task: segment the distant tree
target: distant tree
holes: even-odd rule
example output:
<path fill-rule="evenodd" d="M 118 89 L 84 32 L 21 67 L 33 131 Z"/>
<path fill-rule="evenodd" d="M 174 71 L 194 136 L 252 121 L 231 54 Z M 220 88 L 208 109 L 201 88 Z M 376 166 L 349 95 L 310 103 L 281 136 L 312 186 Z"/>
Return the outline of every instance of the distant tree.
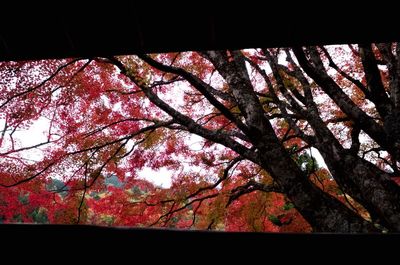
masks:
<path fill-rule="evenodd" d="M 105 185 L 111 185 L 119 188 L 123 187 L 123 181 L 122 181 L 115 175 L 111 175 L 106 177 L 104 183 L 105 181 Z"/>
<path fill-rule="evenodd" d="M 29 200 L 46 209 L 49 222 L 91 223 L 253 231 L 400 232 L 400 189 L 396 182 L 399 176 L 400 140 L 400 45 L 396 43 L 331 46 L 171 53 L 154 55 L 117 56 L 104 58 L 84 58 L 27 62 L 1 62 L 0 67 L 0 118 L 4 125 L 0 132 L 0 214 L 4 220 L 11 220 L 17 213 L 18 196 L 22 190 L 29 195 Z M 138 179 L 137 173 L 146 166 L 158 170 L 164 167 L 174 172 L 171 188 L 160 188 Z M 37 119 L 49 121 L 44 131 L 45 141 L 29 146 L 20 145 L 16 136 L 19 130 L 28 130 Z M 44 187 L 51 179 L 61 178 L 68 191 L 64 197 L 57 195 L 65 189 L 56 185 L 53 191 Z M 320 168 L 313 155 L 318 149 L 328 168 Z M 112 176 L 123 182 L 125 186 L 111 185 L 105 176 Z M 34 151 L 42 154 L 32 161 Z M 97 192 L 97 201 L 89 192 Z M 198 141 L 193 135 L 202 137 Z"/>

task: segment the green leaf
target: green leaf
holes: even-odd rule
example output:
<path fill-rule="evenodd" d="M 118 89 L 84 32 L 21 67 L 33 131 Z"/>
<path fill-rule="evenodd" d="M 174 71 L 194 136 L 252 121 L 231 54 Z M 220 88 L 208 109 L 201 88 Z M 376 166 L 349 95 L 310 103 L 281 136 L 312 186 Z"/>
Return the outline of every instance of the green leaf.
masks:
<path fill-rule="evenodd" d="M 287 211 L 293 208 L 294 208 L 294 204 L 290 203 L 286 203 L 282 208 L 283 208 L 283 210 Z"/>
<path fill-rule="evenodd" d="M 29 202 L 29 195 L 28 193 L 24 194 L 21 193 L 18 197 L 19 202 L 24 205 L 28 204 Z"/>
<path fill-rule="evenodd" d="M 268 218 L 273 224 L 278 226 L 282 226 L 282 224 L 278 217 L 274 215 L 269 215 Z"/>
<path fill-rule="evenodd" d="M 41 224 L 45 223 L 49 223 L 48 217 L 44 209 L 42 208 L 36 208 L 30 215 L 35 223 L 41 223 Z"/>

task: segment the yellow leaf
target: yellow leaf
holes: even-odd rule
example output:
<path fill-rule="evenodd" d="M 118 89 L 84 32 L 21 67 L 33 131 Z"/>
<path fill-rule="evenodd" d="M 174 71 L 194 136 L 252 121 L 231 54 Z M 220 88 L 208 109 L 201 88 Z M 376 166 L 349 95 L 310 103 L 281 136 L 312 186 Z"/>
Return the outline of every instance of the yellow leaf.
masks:
<path fill-rule="evenodd" d="M 160 143 L 163 139 L 164 134 L 163 130 L 159 129 L 160 130 L 157 130 L 145 133 L 146 137 L 144 142 L 143 143 L 144 148 L 147 149 L 148 149 Z"/>

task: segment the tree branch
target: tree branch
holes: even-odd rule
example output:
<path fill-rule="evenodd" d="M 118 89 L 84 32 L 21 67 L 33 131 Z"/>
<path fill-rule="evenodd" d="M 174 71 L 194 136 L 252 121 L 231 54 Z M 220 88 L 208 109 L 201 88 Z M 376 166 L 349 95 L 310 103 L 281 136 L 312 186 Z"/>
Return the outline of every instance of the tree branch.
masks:
<path fill-rule="evenodd" d="M 84 60 L 81 58 L 76 58 L 65 64 L 57 68 L 56 71 L 37 85 L 33 87 L 21 92 L 14 95 L 9 98 L 4 102 L 0 105 L 0 109 L 2 108 L 6 105 L 11 101 L 16 98 L 22 96 L 31 92 L 39 88 L 44 85 L 57 75 L 60 71 L 69 66 L 79 61 Z M 89 63 L 91 60 L 92 59 L 89 59 Z"/>
<path fill-rule="evenodd" d="M 178 212 L 186 208 L 196 202 L 201 202 L 207 199 L 210 199 L 215 197 L 219 195 L 219 193 L 215 193 L 215 194 L 208 195 L 200 198 L 197 198 L 187 203 L 180 207 L 173 210 L 173 207 L 171 207 L 169 211 L 165 214 L 161 215 L 157 220 L 158 221 L 153 222 L 150 226 L 154 226 L 164 218 L 167 217 L 167 219 L 164 223 L 168 222 L 174 213 Z"/>
<path fill-rule="evenodd" d="M 378 70 L 376 59 L 371 48 L 371 44 L 359 44 L 359 51 L 364 70 L 368 88 L 370 92 L 370 100 L 375 103 L 377 109 L 380 115 L 384 119 L 390 113 L 392 108 L 391 103 L 387 95 L 383 84 L 381 78 L 379 68 Z"/>
<path fill-rule="evenodd" d="M 181 68 L 174 67 L 165 65 L 154 60 L 146 55 L 139 55 L 138 57 L 153 67 L 162 71 L 176 74 L 184 78 L 203 95 L 204 95 L 207 100 L 216 108 L 227 118 L 233 122 L 238 128 L 244 132 L 245 132 L 249 129 L 234 115 L 221 103 L 212 95 L 217 93 L 215 89 L 197 77 Z"/>
<path fill-rule="evenodd" d="M 339 68 L 337 64 L 335 63 L 327 50 L 324 46 L 320 46 L 321 50 L 323 51 L 329 62 L 329 66 L 336 70 L 338 73 L 351 82 L 359 88 L 364 94 L 367 99 L 370 99 L 370 94 L 367 88 L 358 80 L 352 77 L 348 74 Z"/>
<path fill-rule="evenodd" d="M 323 65 L 315 51 L 313 54 L 313 61 L 318 67 L 312 65 L 305 56 L 303 49 L 299 47 L 295 47 L 293 50 L 300 64 L 306 73 L 318 84 L 349 118 L 365 132 L 376 142 L 386 149 L 392 155 L 394 155 L 400 151 L 394 149 L 392 145 L 387 140 L 387 135 L 381 126 L 376 123 L 373 118 L 369 116 L 356 105 L 342 90 L 326 72 L 323 68 Z"/>
<path fill-rule="evenodd" d="M 234 165 L 243 160 L 243 158 L 239 156 L 239 157 L 234 158 L 224 170 L 223 176 L 219 178 L 219 180 L 213 184 L 211 185 L 200 188 L 195 192 L 188 196 L 187 199 L 189 199 L 196 196 L 202 192 L 207 190 L 211 190 L 218 186 L 220 183 L 228 178 L 228 175 L 229 171 Z"/>
<path fill-rule="evenodd" d="M 392 103 L 396 108 L 400 110 L 400 68 L 399 70 L 400 65 L 399 58 L 396 58 L 392 52 L 392 45 L 391 43 L 381 44 L 376 44 L 382 56 L 383 57 L 388 68 L 389 76 L 390 100 L 391 98 Z"/>
<path fill-rule="evenodd" d="M 251 151 L 246 147 L 226 136 L 218 132 L 207 129 L 198 124 L 189 117 L 179 112 L 173 108 L 168 104 L 162 100 L 150 89 L 141 84 L 138 83 L 134 76 L 130 75 L 125 68 L 125 66 L 117 60 L 120 63 L 115 63 L 120 69 L 122 73 L 125 73 L 127 77 L 131 79 L 137 86 L 141 88 L 149 100 L 172 117 L 173 117 L 176 122 L 186 127 L 189 132 L 196 134 L 204 138 L 209 140 L 223 145 L 233 150 L 247 159 L 256 163 L 259 163 L 258 159 L 254 152 Z"/>
<path fill-rule="evenodd" d="M 48 165 L 41 170 L 35 174 L 29 177 L 22 180 L 16 182 L 12 184 L 6 185 L 8 184 L 0 184 L 0 186 L 8 188 L 11 187 L 16 186 L 23 183 L 27 182 L 37 177 L 46 171 L 55 164 L 57 163 L 55 161 L 48 164 Z"/>
<path fill-rule="evenodd" d="M 271 185 L 259 183 L 253 180 L 250 180 L 249 182 L 244 185 L 237 187 L 231 191 L 231 193 L 229 197 L 229 199 L 225 207 L 228 207 L 231 203 L 239 198 L 244 195 L 252 192 L 257 190 L 259 191 L 268 192 L 272 192 L 283 193 L 283 190 L 276 184 L 271 184 Z"/>

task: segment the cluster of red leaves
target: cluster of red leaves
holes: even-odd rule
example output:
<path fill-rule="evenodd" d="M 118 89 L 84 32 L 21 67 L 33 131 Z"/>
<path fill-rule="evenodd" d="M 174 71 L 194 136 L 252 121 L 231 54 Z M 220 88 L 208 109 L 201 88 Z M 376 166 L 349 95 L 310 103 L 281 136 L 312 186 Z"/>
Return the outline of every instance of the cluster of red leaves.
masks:
<path fill-rule="evenodd" d="M 248 161 L 239 162 L 220 185 L 206 189 L 224 175 L 224 168 L 236 157 L 236 153 L 229 149 L 205 140 L 200 141 L 197 148 L 191 148 L 190 136 L 177 126 L 168 129 L 158 125 L 169 120 L 168 116 L 148 100 L 140 89 L 106 60 L 77 60 L 67 59 L 32 62 L 8 62 L 0 64 L 0 118 L 5 124 L 0 140 L 0 221 L 5 222 L 27 222 L 72 223 L 126 226 L 152 226 L 235 231 L 308 232 L 312 229 L 282 194 L 257 191 L 245 194 L 228 204 L 231 191 L 258 177 L 263 181 L 269 181 L 267 176 L 260 175 L 258 167 Z M 189 116 L 208 130 L 219 130 L 234 134 L 236 127 L 191 86 L 179 86 L 172 83 L 167 85 L 160 85 L 155 88 L 157 95 L 183 114 Z M 173 53 L 152 56 L 167 65 L 175 64 L 203 80 L 214 82 L 221 93 L 229 92 L 227 86 L 204 58 L 196 52 L 177 54 Z M 139 78 L 137 82 L 148 85 L 163 80 L 166 84 L 176 77 L 154 69 L 134 57 L 126 56 L 118 59 Z M 48 123 L 45 135 L 48 140 L 33 147 L 22 146 L 13 135 L 16 130 L 28 130 L 37 119 L 46 119 Z M 157 170 L 163 167 L 174 171 L 172 187 L 161 188 L 138 178 L 138 172 L 146 167 Z M 325 169 L 311 173 L 310 179 L 318 186 L 347 204 L 349 199 L 342 194 Z M 297 151 L 306 146 L 280 117 L 274 124 L 277 136 L 285 141 L 285 148 L 297 147 Z M 327 99 L 318 105 L 325 120 L 344 116 L 342 112 Z M 349 142 L 350 125 L 345 123 L 331 128 L 344 144 Z M 34 164 L 23 156 L 23 151 L 39 149 L 42 156 Z M 368 110 L 355 86 L 350 86 L 352 100 Z M 340 65 L 343 69 L 352 68 L 361 69 L 359 60 L 349 60 Z M 240 115 L 240 109 L 221 98 L 220 103 L 226 105 L 234 115 Z M 260 101 L 268 114 L 274 114 L 269 105 L 267 97 L 261 97 Z M 106 179 L 114 175 L 123 185 L 119 186 L 106 184 Z M 344 87 L 349 86 L 348 81 L 337 75 L 337 82 Z M 258 64 L 263 63 L 255 54 L 247 53 L 251 60 Z M 285 82 L 295 87 L 296 81 L 287 76 Z M 302 121 L 298 121 L 299 128 L 306 130 L 308 125 Z M 57 178 L 63 184 L 55 189 L 52 184 Z M 313 94 L 324 94 L 317 88 L 313 87 Z M 358 211 L 365 211 L 350 201 Z"/>
<path fill-rule="evenodd" d="M 255 192 L 242 196 L 227 207 L 227 199 L 225 190 L 210 190 L 206 195 L 220 193 L 221 195 L 200 202 L 196 202 L 172 215 L 160 220 L 160 217 L 181 207 L 179 203 L 179 193 L 182 193 L 182 199 L 188 191 L 184 191 L 176 185 L 168 189 L 161 189 L 144 180 L 137 180 L 121 187 L 106 185 L 94 192 L 86 194 L 81 207 L 80 224 L 88 224 L 122 226 L 153 226 L 196 229 L 215 229 L 227 231 L 257 231 L 280 232 L 310 232 L 310 227 L 294 208 L 286 206 L 291 204 L 286 201 L 282 194 Z M 0 217 L 2 222 L 7 223 L 21 222 L 28 223 L 50 223 L 69 224 L 77 222 L 78 208 L 82 201 L 82 191 L 78 194 L 72 190 L 79 187 L 79 183 L 69 183 L 56 192 L 51 185 L 51 181 L 44 183 L 40 181 L 33 181 L 28 183 L 10 188 L 1 188 L 0 207 Z M 176 200 L 175 204 L 171 202 L 165 202 L 173 196 Z M 192 184 L 193 188 L 189 192 L 198 188 Z"/>

